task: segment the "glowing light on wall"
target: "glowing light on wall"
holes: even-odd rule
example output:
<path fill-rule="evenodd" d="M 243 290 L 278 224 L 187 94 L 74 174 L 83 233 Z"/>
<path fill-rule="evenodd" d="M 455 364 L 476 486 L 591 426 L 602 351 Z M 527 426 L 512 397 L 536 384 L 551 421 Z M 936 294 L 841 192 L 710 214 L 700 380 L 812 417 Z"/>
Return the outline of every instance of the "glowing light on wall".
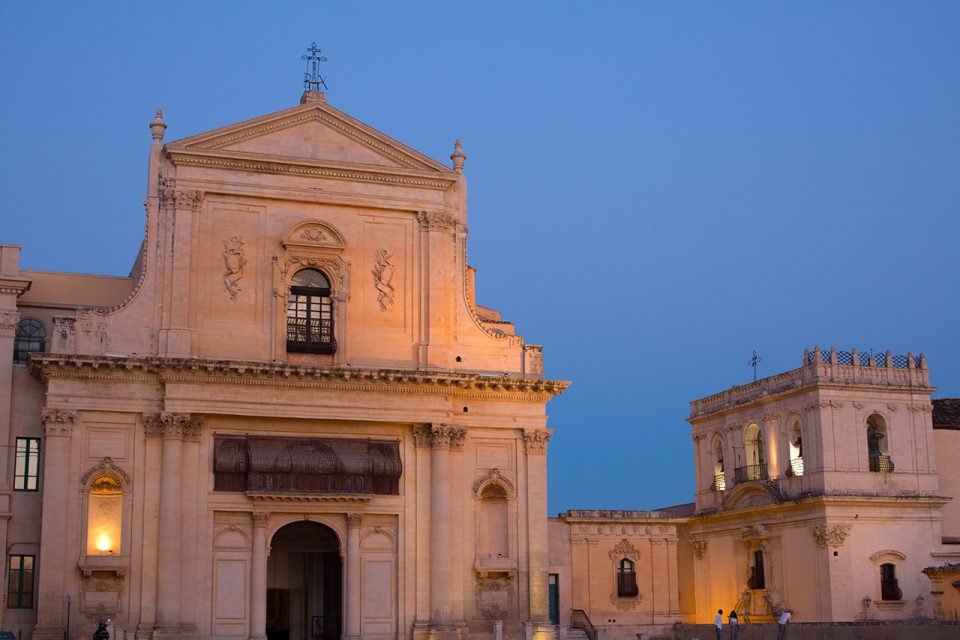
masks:
<path fill-rule="evenodd" d="M 87 518 L 87 555 L 107 555 L 120 553 L 121 540 L 123 499 L 122 488 L 119 479 L 111 475 L 103 475 L 94 480 L 91 484 L 88 501 Z"/>

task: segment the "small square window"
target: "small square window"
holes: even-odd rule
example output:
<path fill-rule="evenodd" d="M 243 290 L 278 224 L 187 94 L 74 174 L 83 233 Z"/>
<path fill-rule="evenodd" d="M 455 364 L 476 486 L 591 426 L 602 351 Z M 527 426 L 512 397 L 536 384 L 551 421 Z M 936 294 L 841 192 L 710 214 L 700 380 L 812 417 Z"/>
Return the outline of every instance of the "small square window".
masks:
<path fill-rule="evenodd" d="M 9 573 L 7 599 L 7 607 L 13 609 L 33 609 L 35 555 L 10 555 L 9 560 Z"/>
<path fill-rule="evenodd" d="M 40 438 L 25 438 L 17 437 L 16 442 L 14 476 L 14 491 L 39 491 L 39 470 Z"/>

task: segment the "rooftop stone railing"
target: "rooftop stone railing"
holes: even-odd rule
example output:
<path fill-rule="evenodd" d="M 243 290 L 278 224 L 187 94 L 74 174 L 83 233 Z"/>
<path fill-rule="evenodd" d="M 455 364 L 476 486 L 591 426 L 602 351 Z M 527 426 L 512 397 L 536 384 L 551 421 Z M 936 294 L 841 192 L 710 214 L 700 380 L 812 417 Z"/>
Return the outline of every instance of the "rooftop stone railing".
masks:
<path fill-rule="evenodd" d="M 839 351 L 833 346 L 826 352 L 815 346 L 814 351 L 804 350 L 802 367 L 787 372 L 764 378 L 743 386 L 735 386 L 725 391 L 691 402 L 691 418 L 697 418 L 729 408 L 749 403 L 764 397 L 774 395 L 812 384 L 827 383 L 867 386 L 921 388 L 930 389 L 929 374 L 925 357 L 922 353 L 916 359 L 912 353 L 904 355 L 892 355 L 889 351 L 875 354 L 859 353 L 853 348 L 850 352 Z"/>

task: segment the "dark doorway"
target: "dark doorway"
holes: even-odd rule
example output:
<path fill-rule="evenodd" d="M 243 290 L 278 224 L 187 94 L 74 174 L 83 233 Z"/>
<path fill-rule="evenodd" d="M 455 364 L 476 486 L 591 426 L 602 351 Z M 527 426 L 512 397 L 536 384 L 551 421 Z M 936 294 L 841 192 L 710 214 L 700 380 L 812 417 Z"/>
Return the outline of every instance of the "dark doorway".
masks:
<path fill-rule="evenodd" d="M 340 640 L 342 631 L 342 563 L 338 538 L 331 528 L 313 522 L 296 522 L 283 527 L 273 536 L 268 564 L 267 597 L 267 640 Z"/>

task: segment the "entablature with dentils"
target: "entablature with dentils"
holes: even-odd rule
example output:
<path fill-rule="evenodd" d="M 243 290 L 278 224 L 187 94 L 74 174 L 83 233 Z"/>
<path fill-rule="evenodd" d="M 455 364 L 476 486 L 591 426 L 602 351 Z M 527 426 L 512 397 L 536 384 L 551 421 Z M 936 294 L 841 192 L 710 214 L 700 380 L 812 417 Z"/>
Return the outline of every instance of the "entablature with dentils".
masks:
<path fill-rule="evenodd" d="M 359 391 L 441 393 L 461 396 L 544 401 L 563 392 L 570 382 L 510 375 L 491 375 L 428 370 L 309 366 L 305 365 L 256 361 L 233 361 L 197 358 L 139 357 L 115 355 L 88 356 L 84 355 L 31 354 L 29 362 L 31 374 L 42 379 L 69 378 L 129 381 L 147 381 L 153 379 L 165 382 L 295 386 Z"/>

